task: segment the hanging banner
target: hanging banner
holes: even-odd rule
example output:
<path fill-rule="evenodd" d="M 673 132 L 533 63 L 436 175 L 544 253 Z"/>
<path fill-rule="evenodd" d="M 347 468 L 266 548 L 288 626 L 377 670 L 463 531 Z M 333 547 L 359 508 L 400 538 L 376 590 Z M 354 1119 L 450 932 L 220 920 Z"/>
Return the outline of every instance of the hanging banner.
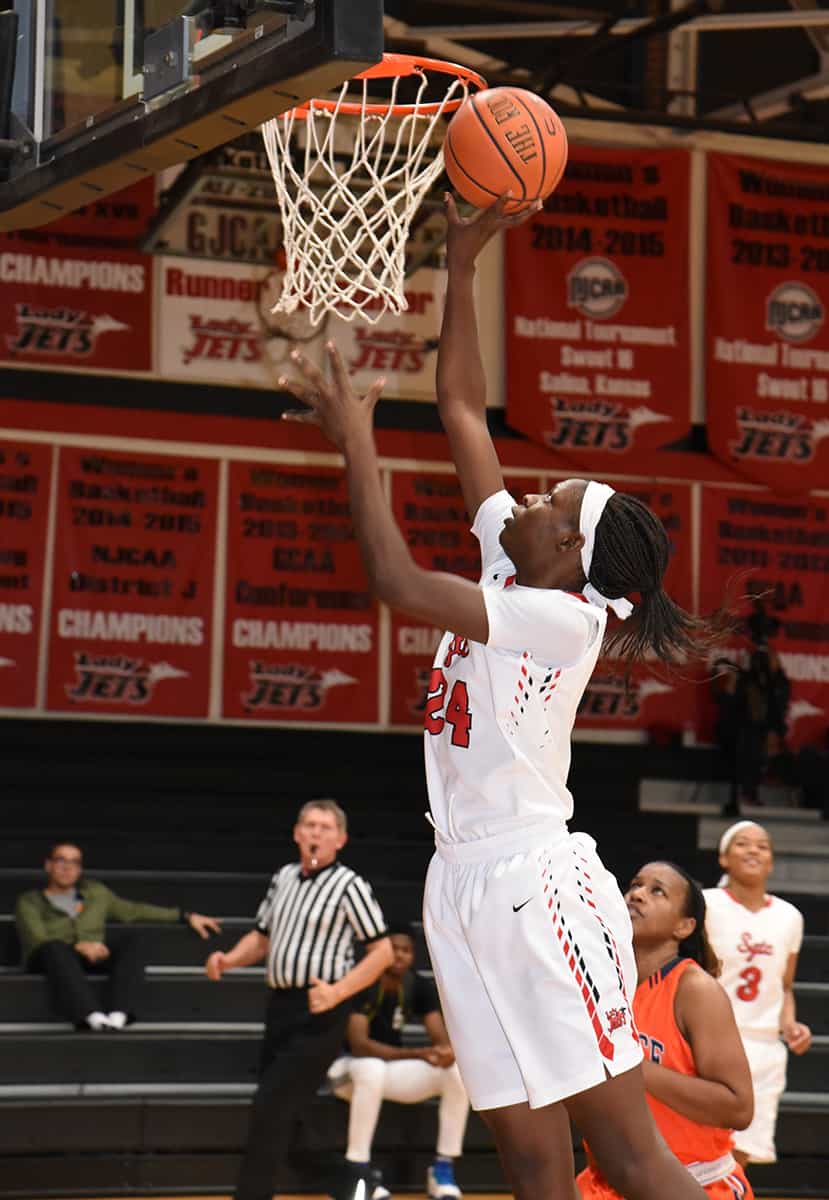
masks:
<path fill-rule="evenodd" d="M 46 245 L 29 241 L 20 234 L 0 236 L 0 281 L 4 300 L 0 310 L 0 360 L 16 365 L 42 365 L 57 370 L 65 368 L 94 368 L 123 374 L 133 371 L 149 371 L 152 365 L 151 346 L 152 258 L 126 250 Z"/>
<path fill-rule="evenodd" d="M 477 582 L 481 571 L 479 544 L 471 532 L 459 481 L 455 475 L 396 470 L 392 475 L 392 504 L 395 517 L 414 560 L 423 568 L 460 575 Z M 392 611 L 391 704 L 390 721 L 396 725 L 422 725 L 429 678 L 436 648 L 445 631 Z M 539 477 L 510 477 L 505 480 L 505 486 L 516 499 L 526 493 L 538 492 L 542 486 Z"/>
<path fill-rule="evenodd" d="M 368 589 L 351 523 L 346 480 L 342 470 L 312 466 L 288 466 L 239 462 L 230 464 L 223 714 L 227 717 L 375 724 L 379 721 L 378 608 Z"/>
<path fill-rule="evenodd" d="M 114 193 L 93 201 L 37 230 L 39 237 L 55 238 L 57 243 L 82 242 L 87 246 L 124 244 L 134 246 L 146 231 L 148 224 L 156 209 L 156 176 L 149 175 Z"/>
<path fill-rule="evenodd" d="M 829 321 L 825 320 L 829 297 L 829 180 L 823 167 L 713 154 L 708 156 L 707 366 L 706 371 L 708 440 L 711 451 L 739 473 L 780 491 L 805 491 L 829 480 Z"/>
<path fill-rule="evenodd" d="M 295 373 L 289 355 L 296 347 L 318 366 L 326 368 L 324 346 L 329 339 L 337 345 L 353 378 L 355 389 L 364 391 L 380 375 L 386 376 L 385 398 L 434 400 L 436 351 L 445 287 L 445 270 L 422 269 L 411 276 L 406 285 L 407 310 L 396 316 L 387 314 L 373 326 L 359 319 L 348 323 L 328 313 L 314 326 L 302 309 L 290 315 L 270 312 L 281 292 L 282 272 L 271 267 L 235 261 L 216 261 L 168 256 L 159 260 L 156 311 L 157 371 L 163 378 L 277 390 L 279 375 Z"/>
<path fill-rule="evenodd" d="M 649 731 L 652 736 L 658 736 L 660 732 L 675 733 L 695 727 L 702 686 L 696 679 L 697 673 L 691 668 L 672 670 L 658 665 L 640 664 L 634 668 L 627 683 L 625 663 L 617 659 L 606 657 L 600 659 L 580 703 L 577 724 L 578 729 L 612 729 Z M 671 557 L 664 583 L 666 591 L 682 607 L 692 609 L 693 569 L 691 515 L 691 486 L 686 484 L 642 485 L 610 479 L 611 485 L 638 498 L 658 515 L 670 537 Z"/>
<path fill-rule="evenodd" d="M 205 717 L 208 713 L 210 682 L 210 636 L 213 599 L 218 470 L 216 462 L 163 455 L 126 454 L 65 448 L 60 453 L 47 702 L 49 709 L 143 716 Z"/>
<path fill-rule="evenodd" d="M 158 259 L 155 312 L 156 322 L 156 371 L 162 378 L 195 382 L 203 381 L 226 386 L 275 388 L 279 365 L 294 346 L 287 337 L 265 340 L 268 268 L 250 264 L 164 256 Z"/>
<path fill-rule="evenodd" d="M 684 437 L 690 432 L 690 382 L 688 260 L 690 156 L 684 151 L 653 151 L 573 146 L 564 179 L 537 216 L 506 235 L 507 421 L 514 427 L 569 458 L 605 470 L 653 470 L 652 452 Z"/>
<path fill-rule="evenodd" d="M 777 655 L 791 685 L 787 739 L 793 749 L 807 742 L 823 743 L 829 715 L 829 497 L 786 499 L 769 493 L 703 487 L 700 581 L 702 610 L 719 606 L 729 591 L 762 597 L 763 608 L 777 627 L 768 638 L 768 644 Z M 717 654 L 747 668 L 753 647 L 748 631 L 734 637 Z"/>
<path fill-rule="evenodd" d="M 45 445 L 2 441 L 0 445 L 0 707 L 25 708 L 35 706 L 38 669 L 38 650 L 43 594 L 43 574 L 52 468 L 52 449 Z"/>
<path fill-rule="evenodd" d="M 355 389 L 364 393 L 379 376 L 386 377 L 383 397 L 434 402 L 436 393 L 435 376 L 438 343 L 446 284 L 446 270 L 423 268 L 406 279 L 405 292 L 407 308 L 399 314 L 387 314 L 373 325 L 359 319 L 347 322 L 335 317 L 331 318 L 329 336 L 337 346 L 350 372 Z"/>

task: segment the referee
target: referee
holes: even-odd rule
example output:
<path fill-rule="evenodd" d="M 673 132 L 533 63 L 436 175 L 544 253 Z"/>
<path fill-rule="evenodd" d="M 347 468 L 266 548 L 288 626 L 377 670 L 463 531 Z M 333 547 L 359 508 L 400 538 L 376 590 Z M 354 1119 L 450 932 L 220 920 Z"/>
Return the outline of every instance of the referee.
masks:
<path fill-rule="evenodd" d="M 383 914 L 369 883 L 336 859 L 347 840 L 346 815 L 337 803 L 328 799 L 310 801 L 300 809 L 293 833 L 301 861 L 283 866 L 273 877 L 252 929 L 228 952 L 215 951 L 206 961 L 207 978 L 217 982 L 225 971 L 266 960 L 266 975 L 269 988 L 258 1088 L 253 1102 L 247 1144 L 235 1195 L 237 1200 L 272 1200 L 276 1173 L 288 1150 L 294 1122 L 313 1099 L 332 1061 L 340 1054 L 350 1010 L 349 998 L 372 984 L 394 960 Z M 367 943 L 364 957 L 354 966 L 353 939 Z"/>

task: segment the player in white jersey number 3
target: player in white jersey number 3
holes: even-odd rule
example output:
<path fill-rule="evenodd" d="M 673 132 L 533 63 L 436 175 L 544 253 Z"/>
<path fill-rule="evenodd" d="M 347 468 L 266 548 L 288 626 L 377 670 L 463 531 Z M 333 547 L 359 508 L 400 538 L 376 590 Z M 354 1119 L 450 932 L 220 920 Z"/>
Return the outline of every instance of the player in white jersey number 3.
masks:
<path fill-rule="evenodd" d="M 725 872 L 719 887 L 706 890 L 706 933 L 722 965 L 720 982 L 728 994 L 750 1066 L 755 1098 L 754 1118 L 747 1128 L 735 1133 L 735 1156 L 742 1165 L 776 1161 L 774 1137 L 778 1106 L 786 1081 L 787 1050 L 802 1055 L 811 1045 L 811 1029 L 796 1020 L 793 986 L 804 927 L 803 915 L 793 905 L 764 891 L 773 866 L 772 844 L 765 828 L 745 819 L 734 824 L 721 835 L 718 861 Z"/>
<path fill-rule="evenodd" d="M 647 1107 L 630 1005 L 637 985 L 629 915 L 615 880 L 603 867 L 588 836 L 568 833 L 570 736 L 578 705 L 604 641 L 608 605 L 624 620 L 609 635 L 624 660 L 633 661 L 649 649 L 665 661 L 694 653 L 697 637 L 711 629 L 676 606 L 660 587 L 670 550 L 663 526 L 641 502 L 592 481 L 566 479 L 545 495 L 527 495 L 517 505 L 507 493 L 488 428 L 473 297 L 474 260 L 493 234 L 527 218 L 504 216 L 504 201 L 464 222 L 448 197 L 448 285 L 437 367 L 438 406 L 482 555 L 481 584 L 417 567 L 407 550 L 383 490 L 372 432 L 373 411 L 384 382 L 379 379 L 362 398 L 354 396 L 342 358 L 330 344 L 331 382 L 300 355 L 294 356 L 304 379 L 279 383 L 309 406 L 309 415 L 345 455 L 354 525 L 371 586 L 380 600 L 423 621 L 448 627 L 434 662 L 425 719 L 426 767 L 436 850 L 427 877 L 424 922 L 444 1015 L 469 1097 L 493 1133 L 508 1181 L 518 1200 L 573 1200 L 574 1175 L 569 1115 L 573 1117 L 610 1184 L 630 1200 L 702 1200 L 704 1193 L 659 1138 Z M 625 595 L 638 595 L 633 611 Z"/>

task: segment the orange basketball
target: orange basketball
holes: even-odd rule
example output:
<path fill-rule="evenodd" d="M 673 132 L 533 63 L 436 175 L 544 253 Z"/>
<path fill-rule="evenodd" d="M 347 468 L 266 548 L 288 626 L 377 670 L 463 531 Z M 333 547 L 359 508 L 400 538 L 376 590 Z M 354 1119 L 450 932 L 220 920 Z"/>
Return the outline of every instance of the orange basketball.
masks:
<path fill-rule="evenodd" d="M 553 109 L 539 96 L 529 91 L 511 86 L 484 90 L 468 97 L 450 120 L 444 144 L 445 166 L 452 185 L 463 198 L 478 208 L 489 208 L 504 192 L 511 191 L 513 197 L 506 206 L 506 212 L 519 212 L 549 195 L 560 182 L 567 160 L 567 138 L 563 124 Z"/>

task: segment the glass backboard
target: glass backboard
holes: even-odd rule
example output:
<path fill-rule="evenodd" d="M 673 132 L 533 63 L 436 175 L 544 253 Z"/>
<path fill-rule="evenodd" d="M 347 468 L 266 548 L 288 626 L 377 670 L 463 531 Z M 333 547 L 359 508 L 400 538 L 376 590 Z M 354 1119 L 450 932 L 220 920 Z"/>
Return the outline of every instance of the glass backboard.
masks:
<path fill-rule="evenodd" d="M 326 92 L 378 60 L 382 53 L 382 0 L 141 0 L 15 0 L 14 13 L 0 13 L 0 61 L 14 62 L 10 79 L 0 74 L 0 232 L 41 225 L 151 173 L 188 160 L 235 139 L 298 102 Z"/>

